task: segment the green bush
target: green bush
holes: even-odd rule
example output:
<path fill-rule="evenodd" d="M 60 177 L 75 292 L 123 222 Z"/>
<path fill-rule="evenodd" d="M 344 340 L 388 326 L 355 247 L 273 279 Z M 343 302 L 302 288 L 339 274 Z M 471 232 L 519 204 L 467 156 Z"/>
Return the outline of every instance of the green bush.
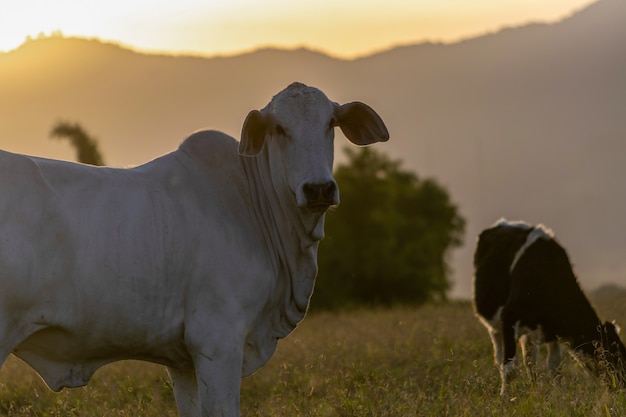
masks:
<path fill-rule="evenodd" d="M 326 215 L 326 236 L 320 245 L 318 256 L 319 272 L 311 307 L 329 309 L 362 306 L 404 304 L 420 304 L 430 300 L 445 299 L 450 285 L 446 255 L 450 248 L 460 245 L 465 223 L 446 191 L 432 179 L 420 180 L 414 173 L 402 170 L 399 161 L 394 161 L 370 148 L 347 148 L 348 163 L 337 167 L 335 177 L 340 189 L 340 207 Z"/>

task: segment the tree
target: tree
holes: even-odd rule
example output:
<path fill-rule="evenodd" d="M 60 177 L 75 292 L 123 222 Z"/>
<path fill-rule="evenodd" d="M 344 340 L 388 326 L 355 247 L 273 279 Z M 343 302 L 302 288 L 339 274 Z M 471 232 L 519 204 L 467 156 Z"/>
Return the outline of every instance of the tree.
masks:
<path fill-rule="evenodd" d="M 78 161 L 87 164 L 101 166 L 105 165 L 104 160 L 98 148 L 96 139 L 91 137 L 78 123 L 72 124 L 67 122 L 59 121 L 53 128 L 50 133 L 50 137 L 61 139 L 65 138 L 69 140 L 71 144 L 76 150 Z"/>
<path fill-rule="evenodd" d="M 400 161 L 394 161 L 370 148 L 347 148 L 348 163 L 337 167 L 335 177 L 340 189 L 340 208 L 326 214 L 326 237 L 320 244 L 318 258 L 319 267 L 318 280 L 312 302 L 313 307 L 334 308 L 364 305 L 420 304 L 430 300 L 445 299 L 450 286 L 447 254 L 450 249 L 461 245 L 465 223 L 446 191 L 432 179 L 420 180 L 411 172 L 402 170 Z"/>

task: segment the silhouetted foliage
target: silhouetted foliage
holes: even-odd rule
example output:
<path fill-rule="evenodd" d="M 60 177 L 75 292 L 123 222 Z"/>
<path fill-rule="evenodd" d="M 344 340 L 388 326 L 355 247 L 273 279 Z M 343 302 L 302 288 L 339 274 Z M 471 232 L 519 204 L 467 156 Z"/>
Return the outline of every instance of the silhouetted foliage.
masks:
<path fill-rule="evenodd" d="M 419 180 L 414 173 L 401 170 L 400 161 L 394 161 L 370 148 L 347 148 L 348 163 L 337 167 L 335 177 L 340 189 L 340 207 L 326 215 L 326 236 L 320 245 L 318 257 L 319 272 L 312 304 L 313 308 L 334 308 L 402 304 L 420 304 L 430 300 L 445 299 L 450 286 L 446 255 L 449 249 L 461 245 L 465 221 L 458 213 L 447 192 L 432 179 Z"/>
<path fill-rule="evenodd" d="M 105 165 L 104 160 L 98 148 L 96 139 L 91 137 L 78 123 L 72 124 L 67 122 L 59 121 L 53 128 L 50 133 L 51 137 L 62 139 L 68 139 L 73 147 L 76 149 L 77 156 L 77 160 L 82 163 L 100 166 Z"/>

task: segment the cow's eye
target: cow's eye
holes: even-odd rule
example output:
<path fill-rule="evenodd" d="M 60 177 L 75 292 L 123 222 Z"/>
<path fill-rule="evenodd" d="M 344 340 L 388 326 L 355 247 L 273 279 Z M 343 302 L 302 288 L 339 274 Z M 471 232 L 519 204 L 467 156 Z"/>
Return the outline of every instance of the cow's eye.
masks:
<path fill-rule="evenodd" d="M 275 132 L 279 135 L 286 135 L 286 133 L 284 129 L 280 124 L 276 124 L 275 127 Z"/>

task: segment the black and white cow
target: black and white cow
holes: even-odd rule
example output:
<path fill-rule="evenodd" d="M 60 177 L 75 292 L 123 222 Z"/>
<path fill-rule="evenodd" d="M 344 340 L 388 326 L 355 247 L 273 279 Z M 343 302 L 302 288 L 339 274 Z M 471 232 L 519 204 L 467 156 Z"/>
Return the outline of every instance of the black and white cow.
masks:
<path fill-rule="evenodd" d="M 508 222 L 503 219 L 481 233 L 478 240 L 474 258 L 475 277 L 474 284 L 474 305 L 477 316 L 487 329 L 493 343 L 494 357 L 502 378 L 501 395 L 505 394 L 509 377 L 515 366 L 517 340 L 521 343 L 524 365 L 531 376 L 529 358 L 540 341 L 548 344 L 548 368 L 554 375 L 561 361 L 559 341 L 567 342 L 575 357 L 597 374 L 608 370 L 622 383 L 623 369 L 622 359 L 626 357 L 626 350 L 619 337 L 615 325 L 608 322 L 602 323 L 579 286 L 566 252 L 554 237 L 553 232 L 541 225 L 533 226 L 520 222 Z"/>

